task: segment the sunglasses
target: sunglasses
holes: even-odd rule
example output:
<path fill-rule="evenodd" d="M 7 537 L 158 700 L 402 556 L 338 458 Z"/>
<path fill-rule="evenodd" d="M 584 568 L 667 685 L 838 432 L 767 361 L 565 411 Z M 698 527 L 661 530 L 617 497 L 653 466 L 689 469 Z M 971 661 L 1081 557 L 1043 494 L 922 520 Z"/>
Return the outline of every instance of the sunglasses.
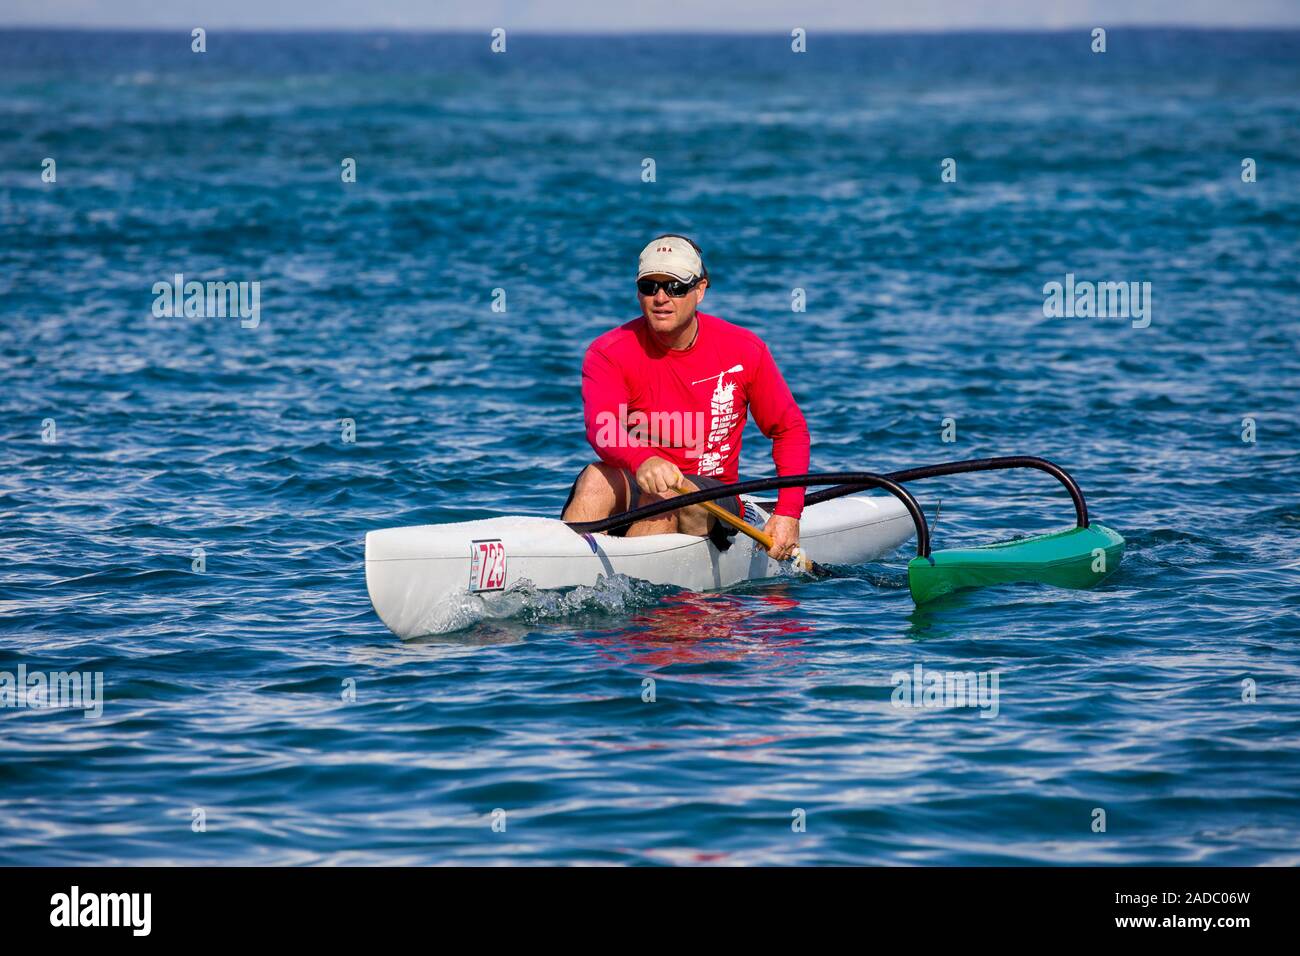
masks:
<path fill-rule="evenodd" d="M 689 282 L 673 279 L 661 281 L 645 278 L 637 280 L 636 284 L 639 295 L 648 297 L 656 295 L 661 287 L 670 297 L 679 298 L 684 296 L 699 283 L 702 277 L 697 277 Z"/>

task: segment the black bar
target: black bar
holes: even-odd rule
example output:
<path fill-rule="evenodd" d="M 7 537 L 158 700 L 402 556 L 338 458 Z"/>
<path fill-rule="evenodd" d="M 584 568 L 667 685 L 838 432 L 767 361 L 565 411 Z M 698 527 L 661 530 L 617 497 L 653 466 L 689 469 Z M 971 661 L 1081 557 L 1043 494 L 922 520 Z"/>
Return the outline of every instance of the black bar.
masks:
<path fill-rule="evenodd" d="M 917 532 L 918 556 L 929 557 L 931 553 L 928 527 L 923 513 L 913 496 L 900 485 L 905 482 L 971 472 L 1030 468 L 1046 472 L 1056 478 L 1069 492 L 1075 508 L 1077 527 L 1089 527 L 1088 509 L 1082 491 L 1071 475 L 1053 462 L 1037 456 L 1007 456 L 943 463 L 882 474 L 866 472 L 841 472 L 767 478 L 701 490 L 596 521 L 567 523 L 578 533 L 604 532 L 690 505 L 734 495 L 747 494 L 789 487 L 833 485 L 825 490 L 807 495 L 804 505 L 812 505 L 871 488 L 882 488 L 904 503 L 912 518 Z"/>
<path fill-rule="evenodd" d="M 466 926 L 493 926 L 494 939 L 534 943 L 538 932 L 599 940 L 627 931 L 628 900 L 658 899 L 675 892 L 692 901 L 717 899 L 717 871 L 708 867 L 606 869 L 586 867 L 459 867 L 452 868 L 250 867 L 0 868 L 0 907 L 7 948 L 14 952 L 78 949 L 151 938 L 172 950 L 198 942 L 248 949 L 252 939 L 304 949 L 375 944 L 377 929 L 429 934 L 439 929 L 430 899 Z M 945 950 L 981 931 L 1002 938 L 1132 940 L 1153 949 L 1152 940 L 1170 939 L 1180 948 L 1189 936 L 1209 937 L 1218 951 L 1232 951 L 1235 942 L 1276 940 L 1292 928 L 1298 871 L 1287 867 L 930 867 L 795 865 L 739 868 L 726 878 L 747 899 L 809 898 L 819 902 L 815 931 L 842 936 L 872 932 L 877 922 L 923 930 L 927 949 Z M 127 923 L 97 927 L 58 925 L 56 896 L 70 896 L 73 885 L 83 894 L 149 893 L 148 936 L 142 937 Z M 718 943 L 772 941 L 773 919 L 733 919 L 719 932 Z M 1163 927 L 1165 920 L 1191 917 L 1215 923 L 1204 929 Z M 571 912 L 576 899 L 585 908 L 577 930 Z M 502 920 L 501 899 L 509 900 L 510 919 Z M 864 899 L 876 916 L 864 925 Z M 643 904 L 653 919 L 654 904 Z M 691 903 L 704 916 L 704 904 Z"/>
<path fill-rule="evenodd" d="M 568 522 L 569 527 L 579 533 L 594 533 L 603 532 L 695 504 L 730 496 L 784 488 L 823 485 L 837 485 L 854 490 L 869 488 L 880 488 L 892 494 L 904 504 L 913 520 L 917 535 L 918 557 L 930 557 L 929 528 L 923 513 L 914 496 L 890 477 L 868 472 L 837 472 L 756 479 L 731 485 L 704 489 L 658 502 L 603 519 L 585 522 Z"/>
<path fill-rule="evenodd" d="M 980 471 L 1003 470 L 1018 468 L 1031 468 L 1043 471 L 1058 479 L 1067 489 L 1075 506 L 1077 527 L 1087 528 L 1090 524 L 1086 502 L 1082 492 L 1075 480 L 1062 468 L 1049 460 L 1033 456 L 1008 456 L 944 463 L 887 473 L 883 477 L 901 483 L 935 477 Z M 862 490 L 861 486 L 848 483 L 807 496 L 805 505 L 810 505 L 829 500 Z"/>

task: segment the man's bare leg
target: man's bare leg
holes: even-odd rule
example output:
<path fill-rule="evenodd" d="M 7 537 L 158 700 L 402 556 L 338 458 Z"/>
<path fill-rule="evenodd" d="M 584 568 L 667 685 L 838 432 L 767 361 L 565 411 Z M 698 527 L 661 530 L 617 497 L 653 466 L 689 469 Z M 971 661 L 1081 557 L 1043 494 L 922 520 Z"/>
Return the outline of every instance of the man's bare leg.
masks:
<path fill-rule="evenodd" d="M 677 519 L 677 530 L 682 533 L 703 537 L 708 534 L 711 527 L 716 520 L 700 505 L 692 505 L 672 513 Z M 699 490 L 697 485 L 687 477 L 684 477 L 683 485 L 690 490 Z M 662 496 L 649 496 L 657 500 L 679 496 L 671 492 Z"/>
<path fill-rule="evenodd" d="M 627 510 L 627 504 L 631 496 L 627 475 L 623 470 L 603 463 L 594 463 L 586 467 L 577 480 L 573 498 L 563 515 L 564 521 L 588 521 L 599 520 Z M 700 506 L 696 505 L 633 523 L 627 530 L 627 537 L 677 532 L 701 536 L 706 535 L 714 519 Z M 661 495 L 642 492 L 640 498 L 642 505 L 676 497 L 672 492 Z M 685 482 L 688 487 L 696 489 L 688 477 Z"/>
<path fill-rule="evenodd" d="M 585 468 L 576 481 L 573 496 L 562 516 L 564 521 L 588 521 L 599 520 L 627 510 L 630 494 L 627 476 L 622 470 L 602 463 L 593 463 Z"/>

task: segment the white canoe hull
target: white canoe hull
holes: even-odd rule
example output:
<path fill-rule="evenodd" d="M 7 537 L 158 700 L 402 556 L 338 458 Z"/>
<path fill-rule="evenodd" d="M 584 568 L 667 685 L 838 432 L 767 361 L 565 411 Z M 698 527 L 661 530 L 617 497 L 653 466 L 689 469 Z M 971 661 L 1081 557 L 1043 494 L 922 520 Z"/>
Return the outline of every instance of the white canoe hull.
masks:
<path fill-rule="evenodd" d="M 386 626 L 404 640 L 455 629 L 472 617 L 465 614 L 466 607 L 525 582 L 542 591 L 594 584 L 603 576 L 618 575 L 695 591 L 719 590 L 746 581 L 778 576 L 782 569 L 753 540 L 738 534 L 729 550 L 719 551 L 709 539 L 681 534 L 617 537 L 602 534 L 579 535 L 558 519 L 538 517 L 503 517 L 467 522 L 376 530 L 366 534 L 366 581 L 373 607 Z M 856 564 L 874 560 L 896 549 L 915 534 L 912 520 L 900 502 L 891 497 L 848 496 L 806 507 L 801 522 L 801 547 L 814 560 L 823 564 Z M 746 502 L 747 519 L 761 527 L 768 516 L 750 500 Z"/>

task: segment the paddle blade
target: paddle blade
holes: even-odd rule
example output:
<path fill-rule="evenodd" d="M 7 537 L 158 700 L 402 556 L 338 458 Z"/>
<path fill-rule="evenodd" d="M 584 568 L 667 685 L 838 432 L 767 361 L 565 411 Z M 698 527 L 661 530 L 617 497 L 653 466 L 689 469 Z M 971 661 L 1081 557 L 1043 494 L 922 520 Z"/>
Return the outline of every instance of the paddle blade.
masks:
<path fill-rule="evenodd" d="M 975 548 L 934 551 L 930 558 L 915 557 L 908 565 L 909 588 L 915 603 L 919 605 L 960 589 L 1011 583 L 1044 583 L 1060 587 L 1080 589 L 1093 587 L 1114 571 L 1121 562 L 1125 546 L 1123 537 L 1105 526 L 1094 523 L 1088 528 L 1079 528 Z"/>
<path fill-rule="evenodd" d="M 801 570 L 814 576 L 820 578 L 824 578 L 832 576 L 832 571 L 814 561 L 800 548 L 796 548 L 793 558 L 794 565 Z"/>

